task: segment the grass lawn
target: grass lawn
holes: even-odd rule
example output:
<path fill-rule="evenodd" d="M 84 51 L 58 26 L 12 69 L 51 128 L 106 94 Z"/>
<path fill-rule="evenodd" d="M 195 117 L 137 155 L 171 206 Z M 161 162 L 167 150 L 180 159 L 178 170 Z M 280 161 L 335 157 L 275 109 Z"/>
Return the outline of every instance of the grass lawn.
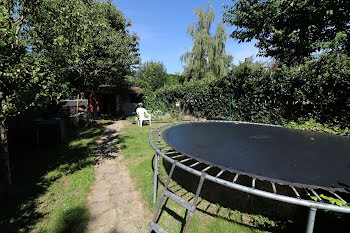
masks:
<path fill-rule="evenodd" d="M 104 130 L 104 125 L 109 122 L 104 122 L 90 128 L 72 132 L 69 143 L 50 149 L 45 149 L 38 153 L 34 153 L 17 159 L 14 170 L 14 190 L 6 204 L 0 209 L 0 232 L 47 232 L 54 233 L 77 232 L 83 232 L 89 220 L 89 213 L 86 207 L 89 188 L 95 179 L 94 175 L 93 166 L 95 162 L 94 153 L 97 143 L 97 141 Z"/>
<path fill-rule="evenodd" d="M 76 130 L 71 133 L 70 140 L 68 144 L 49 149 L 45 149 L 40 152 L 18 156 L 14 162 L 14 183 L 8 200 L 1 203 L 0 214 L 0 232 L 42 232 L 55 233 L 84 232 L 90 217 L 86 207 L 89 188 L 95 179 L 93 168 L 95 161 L 94 152 L 99 138 L 109 121 L 104 121 L 94 126 L 81 130 Z M 188 232 L 243 232 L 304 232 L 306 217 L 301 215 L 302 221 L 291 224 L 278 220 L 265 217 L 239 203 L 251 203 L 253 199 L 244 194 L 247 202 L 242 201 L 242 196 L 222 196 L 221 189 L 217 189 L 218 199 L 232 200 L 236 207 L 230 208 L 205 198 L 200 198 L 198 207 Z M 154 152 L 148 142 L 148 135 L 151 130 L 161 124 L 154 124 L 151 126 L 140 127 L 133 125 L 123 128 L 119 138 L 119 145 L 132 176 L 136 182 L 136 186 L 140 191 L 147 206 L 153 214 L 157 205 L 152 204 L 153 190 L 153 158 Z M 169 232 L 180 232 L 186 223 L 183 217 L 187 214 L 183 208 L 170 200 L 163 205 L 159 224 Z M 335 225 L 338 232 L 348 232 L 348 216 L 318 211 L 315 232 L 333 232 Z M 188 180 L 175 179 L 180 183 L 172 181 L 169 189 L 189 202 L 193 198 L 194 194 L 183 186 Z M 158 199 L 163 188 L 162 184 L 166 181 L 168 164 L 161 160 L 160 161 Z M 265 199 L 254 203 L 254 208 L 259 210 L 272 208 Z M 175 169 L 175 174 L 183 172 Z M 285 211 L 280 206 L 277 211 Z M 149 216 L 150 222 L 153 216 Z"/>
<path fill-rule="evenodd" d="M 121 148 L 131 172 L 132 177 L 136 179 L 137 187 L 140 191 L 151 212 L 154 213 L 156 206 L 152 203 L 153 191 L 153 173 L 152 164 L 154 152 L 148 142 L 148 135 L 151 129 L 160 125 L 158 124 L 153 124 L 152 127 L 147 126 L 143 127 L 139 127 L 134 125 L 123 129 L 120 137 L 121 143 Z M 241 212 L 225 208 L 200 198 L 199 211 L 196 211 L 188 232 L 206 232 L 210 233 L 221 232 L 268 232 L 266 229 L 275 227 L 275 223 L 267 218 L 257 215 L 246 214 Z M 182 219 L 186 214 L 185 209 L 169 200 L 163 208 L 159 224 L 169 232 L 180 232 L 186 222 Z M 181 194 L 184 199 L 188 200 L 192 198 L 194 194 L 185 190 L 174 181 L 169 186 L 174 193 Z M 160 165 L 160 180 L 164 183 L 167 177 L 167 174 L 162 163 Z M 163 188 L 161 185 L 158 189 L 158 199 Z M 149 216 L 151 221 L 153 216 Z"/>

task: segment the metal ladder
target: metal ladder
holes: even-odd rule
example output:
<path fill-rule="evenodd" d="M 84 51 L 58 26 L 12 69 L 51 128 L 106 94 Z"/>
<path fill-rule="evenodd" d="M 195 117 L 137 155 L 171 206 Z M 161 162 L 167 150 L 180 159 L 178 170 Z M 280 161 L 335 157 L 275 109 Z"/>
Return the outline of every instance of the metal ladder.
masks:
<path fill-rule="evenodd" d="M 152 233 L 153 231 L 157 233 L 167 233 L 167 231 L 160 227 L 156 222 L 163 202 L 165 197 L 167 197 L 188 210 L 189 214 L 187 222 L 184 228 L 183 233 L 187 233 L 188 229 L 197 206 L 198 198 L 201 191 L 204 180 L 205 180 L 206 175 L 205 171 L 204 173 L 203 171 L 197 188 L 196 193 L 194 200 L 192 204 L 173 193 L 169 191 L 168 192 L 168 187 L 175 168 L 178 161 L 173 161 L 171 169 L 164 189 L 162 192 L 160 200 L 154 217 L 152 223 L 151 221 L 150 226 L 149 233 Z"/>

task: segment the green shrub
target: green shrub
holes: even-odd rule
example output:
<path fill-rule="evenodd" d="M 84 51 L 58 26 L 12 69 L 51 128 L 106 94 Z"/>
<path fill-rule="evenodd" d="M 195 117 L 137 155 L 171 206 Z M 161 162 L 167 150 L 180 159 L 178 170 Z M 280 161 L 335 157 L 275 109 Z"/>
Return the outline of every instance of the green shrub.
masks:
<path fill-rule="evenodd" d="M 159 89 L 155 94 L 157 103 L 166 105 L 167 109 L 173 109 L 176 102 L 180 102 L 183 110 L 197 117 L 216 118 L 227 118 L 229 114 L 229 102 L 227 94 L 233 93 L 232 108 L 232 115 L 234 120 L 239 120 L 278 124 L 291 121 L 315 119 L 319 123 L 344 128 L 348 126 L 350 122 L 350 60 L 347 55 L 334 52 L 328 52 L 320 55 L 308 61 L 305 65 L 298 67 L 291 67 L 283 66 L 274 70 L 247 61 L 234 68 L 226 77 L 215 79 L 206 79 L 198 81 L 192 81 Z"/>
<path fill-rule="evenodd" d="M 310 119 L 309 121 L 301 122 L 297 123 L 292 121 L 285 124 L 286 127 L 304 130 L 313 131 L 320 131 L 338 135 L 342 135 L 345 136 L 350 135 L 350 131 L 348 127 L 342 129 L 337 126 L 330 126 L 321 124 L 315 121 L 317 120 L 314 119 Z"/>

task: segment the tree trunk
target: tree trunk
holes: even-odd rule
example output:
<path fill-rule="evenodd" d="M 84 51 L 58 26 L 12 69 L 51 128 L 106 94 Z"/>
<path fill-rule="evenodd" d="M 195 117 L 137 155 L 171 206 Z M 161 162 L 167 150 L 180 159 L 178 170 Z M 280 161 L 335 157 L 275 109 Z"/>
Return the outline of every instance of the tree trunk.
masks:
<path fill-rule="evenodd" d="M 8 149 L 8 128 L 6 124 L 4 119 L 0 119 L 0 165 L 2 165 L 3 164 L 6 169 L 6 174 L 5 174 L 7 177 L 8 183 L 11 184 L 11 176 L 10 163 L 10 159 Z M 0 97 L 2 97 L 3 92 L 2 94 L 0 91 Z M 2 101 L 0 102 L 1 106 L 2 107 Z M 0 109 L 1 110 L 3 108 L 1 108 Z"/>

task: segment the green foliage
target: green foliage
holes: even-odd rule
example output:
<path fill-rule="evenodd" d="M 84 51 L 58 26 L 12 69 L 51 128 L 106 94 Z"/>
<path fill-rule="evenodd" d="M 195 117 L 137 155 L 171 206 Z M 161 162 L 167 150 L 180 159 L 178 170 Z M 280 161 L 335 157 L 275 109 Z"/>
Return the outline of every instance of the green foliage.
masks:
<path fill-rule="evenodd" d="M 184 82 L 183 76 L 178 74 L 167 74 L 164 64 L 160 62 L 149 61 L 141 64 L 138 68 L 134 75 L 130 77 L 129 81 L 134 85 L 140 86 L 143 90 L 144 97 L 143 102 L 146 108 L 150 110 L 154 113 L 156 111 L 163 111 L 164 116 L 164 105 L 158 101 L 156 96 L 156 92 L 166 86 L 172 86 L 177 85 Z"/>
<path fill-rule="evenodd" d="M 54 104 L 67 95 L 69 90 L 74 88 L 82 92 L 96 90 L 102 84 L 125 85 L 125 75 L 130 74 L 132 66 L 138 62 L 137 36 L 129 33 L 127 29 L 131 23 L 126 20 L 121 11 L 116 8 L 111 1 L 77 0 L 68 1 L 52 0 L 16 0 L 4 0 L 0 5 L 0 101 L 1 105 L 0 114 L 1 120 L 17 116 L 30 109 L 42 109 L 50 104 Z"/>
<path fill-rule="evenodd" d="M 134 77 L 134 80 L 137 85 L 139 85 L 142 89 L 152 91 L 152 92 L 164 86 L 167 82 L 168 75 L 167 74 L 166 69 L 163 63 L 159 62 L 148 61 L 150 62 L 145 62 L 139 66 L 139 67 Z"/>
<path fill-rule="evenodd" d="M 227 74 L 233 58 L 229 55 L 226 55 L 225 49 L 225 45 L 227 38 L 226 30 L 222 22 L 219 23 L 216 29 L 216 33 L 213 37 L 210 33 L 211 26 L 215 18 L 215 13 L 210 5 L 208 5 L 205 13 L 202 8 L 196 8 L 194 12 L 197 17 L 197 21 L 188 27 L 187 32 L 194 42 L 192 50 L 187 52 L 181 56 L 180 60 L 186 63 L 184 74 L 187 80 L 193 79 L 194 80 L 199 80 L 204 78 L 223 77 Z"/>
<path fill-rule="evenodd" d="M 261 55 L 274 57 L 278 61 L 286 65 L 301 64 L 314 52 L 322 50 L 321 44 L 333 40 L 339 32 L 345 32 L 349 33 L 349 20 L 350 8 L 347 0 L 332 1 L 324 0 L 312 1 L 314 0 L 293 0 L 289 1 L 279 0 L 269 0 L 265 1 L 249 0 L 239 0 L 232 6 L 225 6 L 224 21 L 235 27 L 230 37 L 237 38 L 239 42 L 251 41 L 254 39 L 258 40 L 257 46 Z M 349 53 L 349 37 L 341 48 Z"/>
<path fill-rule="evenodd" d="M 348 206 L 347 204 L 342 201 L 338 199 L 326 196 L 322 194 L 321 193 L 320 197 L 328 201 L 332 204 L 334 204 L 338 206 Z"/>
<path fill-rule="evenodd" d="M 285 124 L 286 127 L 304 130 L 313 131 L 320 131 L 338 135 L 350 135 L 350 131 L 348 127 L 347 127 L 344 129 L 342 129 L 336 126 L 332 127 L 330 127 L 326 125 L 318 123 L 313 119 L 308 120 L 310 121 L 300 122 L 302 123 L 297 123 L 293 121 L 289 122 Z"/>
<path fill-rule="evenodd" d="M 332 46 L 336 45 L 341 40 L 345 41 L 346 36 L 340 32 L 332 42 L 330 47 L 324 47 L 325 52 L 316 57 L 314 57 L 303 66 L 300 69 L 296 74 L 296 81 L 300 82 L 295 84 L 295 100 L 298 104 L 299 109 L 295 109 L 295 111 L 306 119 L 307 115 L 322 123 L 330 123 L 348 126 L 349 122 L 350 92 L 350 57 L 341 50 L 336 49 Z"/>
<path fill-rule="evenodd" d="M 207 117 L 224 118 L 228 116 L 228 100 L 227 93 L 234 93 L 233 102 L 233 118 L 237 120 L 244 120 L 267 121 L 263 119 L 271 114 L 264 103 L 264 94 L 262 88 L 268 86 L 267 73 L 261 68 L 255 68 L 256 64 L 253 64 L 248 61 L 235 68 L 228 76 L 219 79 L 209 80 L 206 79 L 194 82 L 188 82 L 183 85 L 178 85 L 165 88 L 160 90 L 157 94 L 160 100 L 165 99 L 169 109 L 173 107 L 177 101 L 180 101 L 183 110 L 197 117 Z"/>
<path fill-rule="evenodd" d="M 127 29 L 131 24 L 125 18 L 120 10 L 115 7 L 111 1 L 74 0 L 72 1 L 48 0 L 43 0 L 40 5 L 31 16 L 33 30 L 31 32 L 37 39 L 32 48 L 37 51 L 44 51 L 45 55 L 53 64 L 57 64 L 56 72 L 65 77 L 73 87 L 81 91 L 92 91 L 97 89 L 99 85 L 104 84 L 120 85 L 124 82 L 125 76 L 131 73 L 131 67 L 138 63 L 137 35 L 130 35 Z"/>
<path fill-rule="evenodd" d="M 327 196 L 323 195 L 325 194 L 320 194 L 320 197 L 325 200 L 326 200 L 330 203 L 334 205 L 341 206 L 339 207 L 346 206 L 350 206 L 339 199 Z M 308 195 L 312 200 L 316 202 L 320 200 L 317 197 L 310 194 L 308 194 Z M 332 213 L 338 215 L 338 214 L 342 215 L 341 214 L 336 212 L 332 212 Z"/>
<path fill-rule="evenodd" d="M 167 81 L 168 79 L 167 84 L 167 85 L 174 86 L 172 85 L 177 85 L 184 82 L 183 78 L 184 77 L 178 74 L 168 74 Z"/>
<path fill-rule="evenodd" d="M 331 49 L 311 59 L 298 68 L 283 66 L 274 70 L 260 65 L 247 60 L 236 67 L 227 76 L 214 80 L 201 80 L 163 88 L 157 92 L 157 99 L 164 102 L 168 108 L 173 108 L 176 102 L 180 100 L 183 110 L 197 117 L 207 117 L 224 118 L 228 116 L 229 103 L 227 93 L 233 93 L 232 109 L 233 119 L 239 120 L 279 124 L 285 121 L 308 120 L 312 118 L 322 124 L 327 124 L 331 127 L 337 125 L 344 130 L 350 123 L 350 98 L 350 58 L 345 54 Z M 344 133 L 349 132 L 345 129 Z"/>
<path fill-rule="evenodd" d="M 65 81 L 58 77 L 56 73 L 52 72 L 52 65 L 40 51 L 34 52 L 31 47 L 35 38 L 32 38 L 28 33 L 29 24 L 27 20 L 29 15 L 37 6 L 35 1 L 6 1 L 6 4 L 0 4 L 0 24 L 1 28 L 0 35 L 0 93 L 1 91 L 0 100 L 1 105 L 0 112 L 0 119 L 5 119 L 9 117 L 15 117 L 30 108 L 41 108 L 53 103 L 57 103 L 58 99 L 62 97 L 65 93 L 67 85 Z"/>

